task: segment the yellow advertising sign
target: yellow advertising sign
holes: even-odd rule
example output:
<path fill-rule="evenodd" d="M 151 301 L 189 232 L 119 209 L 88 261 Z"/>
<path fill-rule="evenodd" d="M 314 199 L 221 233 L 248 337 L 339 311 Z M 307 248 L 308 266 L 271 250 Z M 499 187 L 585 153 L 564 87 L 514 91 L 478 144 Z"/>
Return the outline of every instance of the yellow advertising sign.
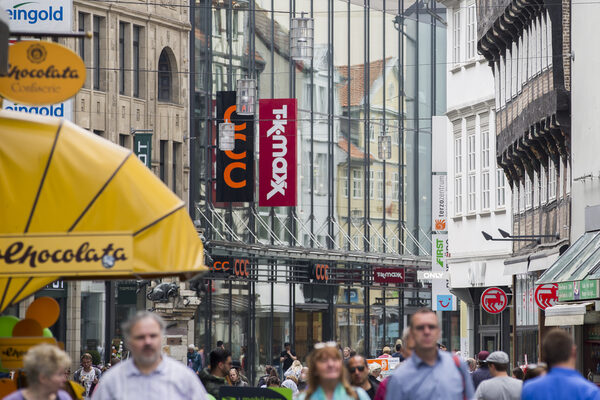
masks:
<path fill-rule="evenodd" d="M 9 46 L 9 71 L 7 77 L 0 77 L 0 95 L 14 102 L 30 105 L 42 105 L 55 104 L 70 98 L 76 94 L 84 84 L 86 76 L 86 69 L 83 60 L 76 54 L 66 47 L 56 43 L 44 41 L 22 41 Z"/>
<path fill-rule="evenodd" d="M 53 338 L 37 337 L 12 337 L 10 338 L 0 338 L 0 365 L 3 369 L 7 369 L 11 370 L 18 369 L 23 367 L 23 357 L 32 346 L 43 343 L 56 344 L 56 340 Z"/>
<path fill-rule="evenodd" d="M 133 267 L 133 238 L 131 234 L 115 233 L 104 233 L 68 234 L 61 233 L 53 234 L 34 234 L 7 236 L 0 236 L 0 276 L 48 276 L 109 275 L 131 274 Z"/>

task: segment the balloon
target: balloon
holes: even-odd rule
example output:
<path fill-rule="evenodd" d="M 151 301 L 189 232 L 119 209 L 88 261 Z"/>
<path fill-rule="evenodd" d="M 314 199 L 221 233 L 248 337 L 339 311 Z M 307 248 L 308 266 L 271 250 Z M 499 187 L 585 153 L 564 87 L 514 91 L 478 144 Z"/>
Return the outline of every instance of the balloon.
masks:
<path fill-rule="evenodd" d="M 43 329 L 39 323 L 39 322 L 33 319 L 23 319 L 16 324 L 13 329 L 13 337 L 41 337 L 43 333 Z"/>
<path fill-rule="evenodd" d="M 52 338 L 53 336 L 53 335 L 50 329 L 48 328 L 44 328 L 43 331 L 43 337 Z"/>
<path fill-rule="evenodd" d="M 50 297 L 41 297 L 34 300 L 32 304 L 28 308 L 26 312 L 26 318 L 38 321 L 42 328 L 47 328 L 55 324 L 59 317 L 60 309 L 58 302 L 54 299 Z"/>
<path fill-rule="evenodd" d="M 20 321 L 17 317 L 9 315 L 4 315 L 6 316 L 0 316 L 0 337 L 12 337 L 12 333 L 14 326 Z"/>

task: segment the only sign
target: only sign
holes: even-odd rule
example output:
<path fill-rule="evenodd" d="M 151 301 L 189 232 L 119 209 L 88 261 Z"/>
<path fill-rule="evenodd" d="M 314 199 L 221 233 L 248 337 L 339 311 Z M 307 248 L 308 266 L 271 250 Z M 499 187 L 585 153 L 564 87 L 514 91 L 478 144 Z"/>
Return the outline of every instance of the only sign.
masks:
<path fill-rule="evenodd" d="M 550 284 L 545 284 L 537 286 L 535 292 L 535 299 L 536 303 L 540 309 L 544 310 L 549 307 L 557 304 L 558 300 L 558 283 L 552 283 Z"/>
<path fill-rule="evenodd" d="M 501 312 L 506 308 L 508 304 L 508 300 L 505 292 L 501 289 L 497 287 L 492 287 L 485 290 L 482 294 L 480 302 L 484 310 L 488 312 L 488 313 L 497 314 Z"/>

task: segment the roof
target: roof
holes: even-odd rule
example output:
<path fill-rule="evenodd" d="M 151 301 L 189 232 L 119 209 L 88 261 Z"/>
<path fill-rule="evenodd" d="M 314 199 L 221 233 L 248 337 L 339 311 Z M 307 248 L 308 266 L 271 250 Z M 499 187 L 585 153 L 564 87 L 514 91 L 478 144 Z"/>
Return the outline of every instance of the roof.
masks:
<path fill-rule="evenodd" d="M 350 152 L 351 160 L 363 160 L 365 157 L 365 153 L 358 147 L 352 143 L 350 143 Z M 339 139 L 338 144 L 341 150 L 347 153 L 348 149 L 348 142 L 346 138 L 343 137 Z M 373 159 L 373 155 L 369 155 L 369 160 Z"/>
<path fill-rule="evenodd" d="M 265 44 L 270 45 L 271 43 L 271 39 L 272 27 L 273 29 L 273 48 L 277 53 L 286 58 L 289 58 L 289 30 L 281 26 L 277 21 L 273 21 L 269 16 L 269 12 L 260 8 L 261 7 L 256 6 L 255 19 L 255 30 L 256 34 Z"/>
<path fill-rule="evenodd" d="M 365 96 L 365 90 L 364 85 L 366 68 L 364 68 L 364 64 L 357 64 L 359 65 L 345 66 L 336 67 L 339 73 L 346 81 L 338 90 L 341 107 L 360 106 Z M 374 82 L 381 76 L 388 61 L 393 57 L 389 57 L 384 60 L 383 59 L 371 62 L 369 65 L 369 89 L 373 87 Z M 350 85 L 350 98 L 348 101 L 348 85 Z M 347 73 L 349 69 L 351 73 Z"/>

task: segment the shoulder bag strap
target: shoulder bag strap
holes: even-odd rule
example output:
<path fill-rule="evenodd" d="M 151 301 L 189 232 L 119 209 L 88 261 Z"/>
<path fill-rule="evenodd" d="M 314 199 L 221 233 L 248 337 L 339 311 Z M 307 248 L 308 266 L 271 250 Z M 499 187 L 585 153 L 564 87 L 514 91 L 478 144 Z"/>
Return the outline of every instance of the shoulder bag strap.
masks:
<path fill-rule="evenodd" d="M 465 377 L 462 369 L 460 364 L 460 360 L 457 355 L 452 355 L 452 357 L 457 368 L 460 374 L 462 379 L 463 389 L 463 400 L 467 400 L 466 393 L 466 386 Z"/>

